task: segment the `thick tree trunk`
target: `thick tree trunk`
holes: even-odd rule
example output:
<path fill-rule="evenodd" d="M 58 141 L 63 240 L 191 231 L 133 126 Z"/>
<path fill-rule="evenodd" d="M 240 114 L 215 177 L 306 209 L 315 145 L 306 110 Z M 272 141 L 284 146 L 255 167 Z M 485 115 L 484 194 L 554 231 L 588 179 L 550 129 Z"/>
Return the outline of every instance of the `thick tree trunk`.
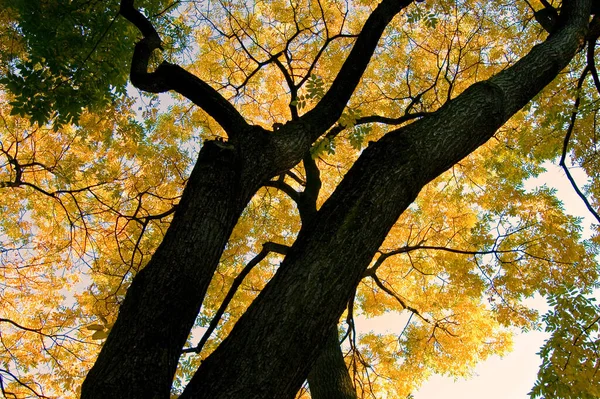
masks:
<path fill-rule="evenodd" d="M 314 364 L 308 376 L 308 380 L 311 397 L 313 399 L 356 399 L 357 395 L 348 371 L 340 345 L 337 325 L 328 332 L 324 346 L 317 360 Z"/>
<path fill-rule="evenodd" d="M 542 44 L 534 47 L 527 56 L 510 68 L 485 82 L 477 83 L 432 115 L 388 134 L 365 150 L 334 193 L 325 203 L 311 223 L 303 227 L 297 239 L 274 277 L 238 322 L 229 336 L 208 359 L 204 361 L 180 398 L 243 398 L 247 399 L 292 398 L 302 384 L 323 347 L 328 333 L 336 323 L 345 306 L 348 296 L 353 292 L 374 254 L 397 219 L 416 197 L 423 186 L 487 141 L 502 124 L 529 101 L 564 68 L 582 45 L 589 17 L 590 0 L 563 2 L 566 24 Z"/>
<path fill-rule="evenodd" d="M 131 67 L 131 82 L 142 90 L 156 93 L 173 90 L 185 96 L 203 109 L 223 127 L 230 139 L 229 143 L 205 142 L 166 236 L 149 263 L 134 279 L 121 306 L 119 316 L 94 366 L 89 373 L 82 387 L 82 398 L 168 398 L 181 349 L 190 331 L 227 240 L 239 216 L 254 193 L 271 178 L 297 164 L 310 147 L 339 117 L 362 75 L 384 29 L 395 15 L 413 0 L 382 0 L 367 20 L 342 68 L 322 102 L 307 114 L 287 124 L 276 132 L 267 133 L 264 129 L 248 124 L 232 105 L 207 84 L 178 66 L 164 62 L 152 72 L 147 71 L 151 53 L 160 48 L 161 39 L 149 20 L 134 7 L 134 0 L 121 0 L 120 14 L 137 27 L 144 37 L 136 46 Z"/>
<path fill-rule="evenodd" d="M 168 398 L 180 353 L 200 307 L 203 297 L 227 240 L 245 204 L 259 186 L 260 182 L 241 182 L 241 168 L 234 151 L 222 147 L 217 143 L 208 143 L 203 147 L 171 225 L 180 228 L 171 228 L 149 263 L 134 279 L 119 314 L 135 314 L 137 317 L 119 317 L 100 355 L 82 387 L 82 398 L 106 398 L 119 396 L 125 398 Z"/>

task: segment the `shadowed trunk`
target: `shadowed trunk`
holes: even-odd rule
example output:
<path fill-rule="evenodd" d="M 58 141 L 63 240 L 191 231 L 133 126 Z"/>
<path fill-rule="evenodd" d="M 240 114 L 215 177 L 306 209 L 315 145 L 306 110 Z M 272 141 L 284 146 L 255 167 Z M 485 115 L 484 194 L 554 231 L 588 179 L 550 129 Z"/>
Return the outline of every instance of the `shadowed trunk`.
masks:
<path fill-rule="evenodd" d="M 314 364 L 308 376 L 308 382 L 312 399 L 357 399 L 356 393 L 349 374 L 340 345 L 337 327 L 333 327 L 327 335 L 324 347 L 317 360 Z"/>
<path fill-rule="evenodd" d="M 563 1 L 564 23 L 546 42 L 533 48 L 529 54 L 510 68 L 485 82 L 475 84 L 435 113 L 403 128 L 391 132 L 365 150 L 330 198 L 302 230 L 276 274 L 215 352 L 204 361 L 180 398 L 243 399 L 293 398 L 322 352 L 346 304 L 373 256 L 398 218 L 417 196 L 422 187 L 487 141 L 502 124 L 529 101 L 567 65 L 583 41 L 589 15 L 591 0 Z M 365 26 L 372 20 L 375 32 L 361 33 L 370 52 L 364 53 L 360 38 L 334 84 L 325 105 L 306 114 L 307 118 L 289 123 L 276 133 L 268 134 L 263 130 L 240 122 L 230 108 L 221 115 L 202 94 L 215 94 L 195 80 L 178 80 L 172 75 L 181 71 L 166 64 L 147 76 L 137 82 L 156 92 L 170 90 L 187 93 L 195 83 L 202 98 L 198 99 L 228 131 L 230 143 L 208 142 L 203 148 L 168 232 L 149 264 L 136 276 L 121 308 L 119 317 L 82 389 L 82 398 L 168 398 L 179 354 L 195 318 L 226 242 L 240 214 L 256 190 L 269 179 L 297 163 L 313 141 L 336 121 L 364 70 L 381 33 L 393 16 L 410 1 L 383 0 Z M 137 14 L 128 18 L 148 37 L 155 34 L 137 19 Z M 363 66 L 354 69 L 353 59 L 360 59 Z M 348 88 L 344 86 L 345 75 L 352 78 Z M 132 0 L 121 3 L 133 7 Z"/>
<path fill-rule="evenodd" d="M 270 179 L 296 165 L 315 141 L 337 121 L 365 70 L 384 30 L 395 15 L 413 0 L 382 0 L 366 21 L 350 53 L 323 100 L 307 114 L 288 123 L 276 132 L 271 132 L 246 122 L 234 107 L 215 90 L 199 78 L 176 65 L 164 62 L 150 72 L 149 66 L 151 55 L 161 47 L 162 40 L 152 24 L 134 5 L 134 0 L 120 0 L 120 15 L 135 25 L 144 37 L 135 46 L 131 66 L 131 80 L 134 86 L 145 91 L 155 93 L 174 91 L 188 98 L 218 122 L 230 138 L 228 143 L 208 142 L 204 144 L 165 238 L 148 264 L 134 279 L 121 306 L 118 318 L 93 367 L 88 374 L 82 387 L 82 398 L 168 398 L 173 378 L 182 348 L 197 315 L 226 243 L 237 220 L 254 193 Z"/>
<path fill-rule="evenodd" d="M 435 113 L 407 126 L 391 132 L 366 149 L 310 223 L 304 226 L 276 274 L 239 320 L 227 338 L 201 365 L 180 398 L 292 398 L 301 386 L 322 349 L 328 333 L 337 322 L 349 297 L 362 277 L 373 256 L 400 215 L 414 200 L 423 186 L 486 142 L 508 119 L 528 102 L 566 66 L 583 43 L 589 16 L 590 1 L 564 2 L 565 25 L 513 66 L 484 82 L 476 83 Z"/>

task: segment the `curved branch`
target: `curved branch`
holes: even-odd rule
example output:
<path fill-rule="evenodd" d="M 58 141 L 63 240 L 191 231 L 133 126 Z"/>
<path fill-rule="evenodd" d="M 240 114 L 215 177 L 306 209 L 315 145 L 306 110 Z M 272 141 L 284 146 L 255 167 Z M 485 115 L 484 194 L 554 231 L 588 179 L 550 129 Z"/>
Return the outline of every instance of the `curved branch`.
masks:
<path fill-rule="evenodd" d="M 502 250 L 496 249 L 477 251 L 464 250 L 440 246 L 431 246 L 418 244 L 413 246 L 405 246 L 389 252 L 382 252 L 375 262 L 373 266 L 367 269 L 364 274 L 364 277 L 372 277 L 377 270 L 389 257 L 400 254 L 407 253 L 417 250 L 436 250 L 465 255 L 495 255 L 509 253 L 521 252 L 529 256 L 534 257 L 534 256 L 520 249 Z"/>
<path fill-rule="evenodd" d="M 265 187 L 270 187 L 275 188 L 282 191 L 286 194 L 297 204 L 300 202 L 300 193 L 295 190 L 290 185 L 286 183 L 282 180 L 273 180 L 275 181 L 270 181 L 264 184 Z"/>
<path fill-rule="evenodd" d="M 398 125 L 414 119 L 420 118 L 432 114 L 429 112 L 416 112 L 414 113 L 408 113 L 399 117 L 395 118 L 388 117 L 377 115 L 372 115 L 358 118 L 355 124 L 378 123 L 386 124 L 391 125 Z"/>
<path fill-rule="evenodd" d="M 51 335 L 47 334 L 43 332 L 41 328 L 36 329 L 23 326 L 17 323 L 12 320 L 4 318 L 0 318 L 0 323 L 7 323 L 13 325 L 13 326 L 25 331 L 32 332 L 47 337 L 54 337 Z"/>
<path fill-rule="evenodd" d="M 584 69 L 578 81 L 577 88 L 577 95 L 568 128 L 566 132 L 563 144 L 562 155 L 559 164 L 561 166 L 573 188 L 584 203 L 589 211 L 596 219 L 600 224 L 600 216 L 590 203 L 585 195 L 578 186 L 570 172 L 566 164 L 566 158 L 568 151 L 569 142 L 573 132 L 579 110 L 580 100 L 581 99 L 580 94 L 583 83 L 590 69 L 589 65 L 584 68 Z"/>
<path fill-rule="evenodd" d="M 22 381 L 15 375 L 8 370 L 4 369 L 0 369 L 0 374 L 2 373 L 7 375 L 19 385 L 25 388 L 33 393 L 36 397 L 44 399 L 50 399 L 50 398 L 36 391 L 32 388 L 26 383 Z M 18 397 L 13 393 L 5 390 L 2 377 L 0 376 L 0 387 L 1 391 L 6 398 L 10 395 L 16 398 Z"/>
<path fill-rule="evenodd" d="M 357 126 L 370 123 L 378 123 L 390 125 L 399 125 L 406 122 L 426 116 L 432 114 L 429 112 L 418 112 L 414 113 L 406 114 L 396 118 L 387 117 L 378 115 L 372 115 L 358 118 L 354 124 L 354 126 Z M 341 124 L 337 124 L 326 133 L 325 137 L 330 140 L 331 140 L 348 127 Z"/>
<path fill-rule="evenodd" d="M 598 37 L 600 37 L 600 17 L 597 15 L 595 15 L 590 24 L 590 32 L 587 39 L 588 43 L 588 48 L 586 56 L 587 60 L 587 65 L 591 72 L 596 89 L 600 94 L 600 80 L 595 63 L 595 48 Z"/>
<path fill-rule="evenodd" d="M 314 159 L 312 159 L 311 154 L 307 153 L 303 159 L 303 163 L 305 170 L 306 178 L 304 183 L 293 174 L 289 174 L 296 179 L 294 179 L 305 187 L 301 193 L 297 191 L 281 179 L 267 182 L 264 186 L 276 188 L 287 194 L 296 204 L 303 225 L 307 224 L 317 212 L 317 200 L 322 184 L 320 177 L 320 172 Z"/>
<path fill-rule="evenodd" d="M 375 272 L 370 276 L 378 287 L 398 301 L 401 306 L 405 309 L 409 311 L 413 314 L 418 316 L 423 321 L 434 326 L 434 332 L 431 334 L 434 334 L 436 328 L 439 328 L 451 336 L 456 337 L 456 335 L 440 324 L 440 320 L 433 321 L 426 317 L 422 315 L 419 310 L 406 304 L 406 302 L 397 294 L 391 289 L 386 287 L 376 274 Z"/>
<path fill-rule="evenodd" d="M 160 93 L 172 90 L 184 96 L 208 113 L 225 131 L 231 138 L 249 125 L 233 105 L 213 88 L 198 77 L 177 65 L 163 61 L 154 72 L 148 72 L 151 54 L 156 50 L 162 50 L 161 39 L 158 33 L 150 21 L 138 10 L 134 6 L 134 0 L 121 0 L 120 14 L 137 27 L 145 37 L 136 44 L 133 55 L 130 75 L 132 84 L 141 90 L 154 93 Z"/>

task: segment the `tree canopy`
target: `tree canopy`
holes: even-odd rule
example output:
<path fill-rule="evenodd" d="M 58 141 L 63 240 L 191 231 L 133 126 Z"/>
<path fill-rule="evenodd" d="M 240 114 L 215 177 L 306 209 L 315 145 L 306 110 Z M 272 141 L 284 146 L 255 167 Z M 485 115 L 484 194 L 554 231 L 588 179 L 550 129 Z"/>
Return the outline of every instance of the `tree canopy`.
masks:
<path fill-rule="evenodd" d="M 540 350 L 542 366 L 530 396 L 550 398 L 600 398 L 600 310 L 592 295 L 599 283 L 598 224 L 583 238 L 581 220 L 567 214 L 553 189 L 528 185 L 551 161 L 561 166 L 586 207 L 600 225 L 600 173 L 598 152 L 600 83 L 595 63 L 600 26 L 597 2 L 589 0 L 537 1 L 413 0 L 205 0 L 201 1 L 133 0 L 0 0 L 0 299 L 0 389 L 7 398 L 49 397 L 72 398 L 407 398 L 431 375 L 469 376 L 479 361 L 510 351 L 512 337 L 517 331 L 545 328 L 551 336 Z M 383 332 L 360 333 L 355 321 L 392 313 L 403 323 Z M 526 301 L 536 295 L 546 296 L 553 309 L 542 317 Z M 587 185 L 576 184 L 570 169 L 581 168 L 588 177 Z"/>

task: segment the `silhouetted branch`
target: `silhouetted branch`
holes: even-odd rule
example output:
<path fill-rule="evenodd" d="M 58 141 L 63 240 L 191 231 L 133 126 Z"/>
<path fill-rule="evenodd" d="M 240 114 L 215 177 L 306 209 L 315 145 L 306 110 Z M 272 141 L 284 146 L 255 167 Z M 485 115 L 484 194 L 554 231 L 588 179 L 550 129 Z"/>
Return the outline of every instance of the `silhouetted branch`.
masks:
<path fill-rule="evenodd" d="M 583 83 L 590 69 L 588 64 L 584 69 L 578 81 L 577 88 L 577 94 L 573 110 L 571 114 L 570 122 L 566 132 L 563 144 L 562 155 L 559 164 L 561 166 L 565 173 L 574 190 L 584 203 L 586 207 L 600 224 L 600 216 L 592 206 L 583 192 L 581 191 L 570 172 L 566 164 L 566 158 L 568 151 L 568 147 L 571 136 L 573 132 L 577 117 L 581 98 L 580 94 Z"/>
<path fill-rule="evenodd" d="M 311 126 L 321 126 L 327 129 L 338 120 L 368 65 L 372 55 L 384 30 L 394 17 L 403 9 L 412 3 L 412 0 L 383 0 L 373 11 L 366 21 L 350 53 L 346 59 L 328 91 L 315 107 L 299 119 L 306 121 Z M 321 132 L 315 131 L 316 137 L 320 136 Z"/>
<path fill-rule="evenodd" d="M 270 252 L 275 252 L 283 255 L 287 254 L 289 247 L 285 245 L 272 242 L 267 242 L 263 244 L 261 252 L 254 257 L 235 278 L 231 286 L 219 308 L 213 317 L 207 329 L 196 347 L 183 349 L 181 353 L 200 353 L 202 349 L 218 325 L 224 313 L 244 279 L 256 265 L 262 261 Z"/>
<path fill-rule="evenodd" d="M 156 50 L 162 50 L 162 41 L 158 33 L 150 21 L 138 10 L 134 6 L 134 0 L 121 0 L 120 14 L 137 27 L 145 37 L 135 45 L 131 68 L 131 81 L 133 85 L 141 90 L 154 93 L 160 93 L 173 90 L 187 98 L 204 110 L 221 126 L 231 138 L 249 126 L 245 120 L 232 104 L 227 101 L 223 96 L 201 79 L 177 65 L 163 61 L 154 72 L 148 72 L 148 67 L 152 53 Z"/>
<path fill-rule="evenodd" d="M 9 396 L 18 399 L 17 395 L 11 392 L 5 390 L 4 384 L 4 380 L 1 375 L 4 374 L 21 386 L 32 392 L 36 397 L 44 399 L 52 399 L 40 393 L 39 393 L 8 370 L 4 369 L 0 369 L 0 389 L 4 396 L 8 399 Z"/>

